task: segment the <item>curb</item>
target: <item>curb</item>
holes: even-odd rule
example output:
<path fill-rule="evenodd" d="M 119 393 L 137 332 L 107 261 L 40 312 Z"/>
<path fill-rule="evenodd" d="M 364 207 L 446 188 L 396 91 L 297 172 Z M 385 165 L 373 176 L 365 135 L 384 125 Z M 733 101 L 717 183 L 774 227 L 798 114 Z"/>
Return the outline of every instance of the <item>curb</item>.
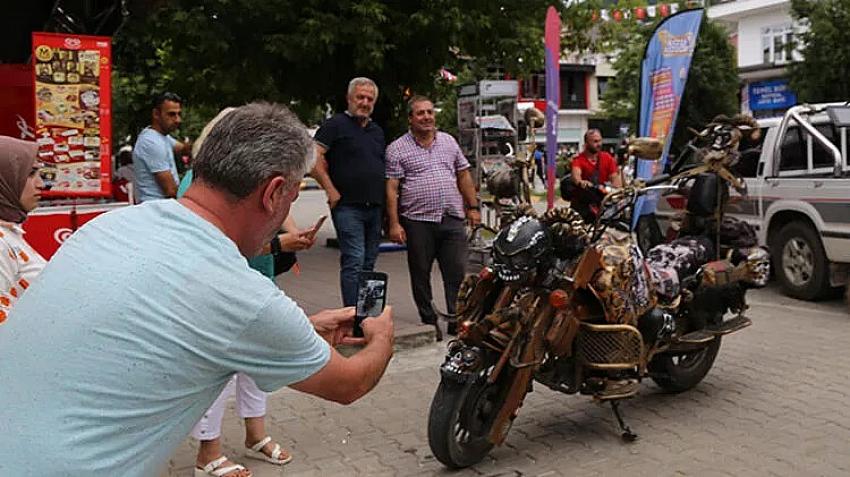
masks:
<path fill-rule="evenodd" d="M 396 334 L 394 341 L 394 353 L 401 351 L 412 349 L 427 345 L 435 342 L 435 337 L 436 333 L 433 327 L 423 327 L 420 329 L 413 329 Z M 338 352 L 344 356 L 348 357 L 356 353 L 362 347 L 356 346 L 341 345 L 336 348 Z"/>

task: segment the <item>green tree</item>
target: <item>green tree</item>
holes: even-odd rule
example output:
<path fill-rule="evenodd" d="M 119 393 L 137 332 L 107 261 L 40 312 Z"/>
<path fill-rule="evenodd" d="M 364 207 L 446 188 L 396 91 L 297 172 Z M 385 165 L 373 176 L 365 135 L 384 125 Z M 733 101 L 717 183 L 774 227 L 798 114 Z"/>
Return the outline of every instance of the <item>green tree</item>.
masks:
<path fill-rule="evenodd" d="M 328 104 L 340 111 L 344 106 L 345 88 L 349 79 L 360 75 L 372 77 L 379 85 L 380 95 L 374 118 L 388 129 L 389 138 L 407 127 L 402 99 L 409 93 L 431 94 L 443 92 L 435 78 L 440 67 L 484 71 L 491 65 L 498 64 L 508 73 L 542 67 L 542 29 L 546 1 L 428 0 L 393 1 L 365 0 L 179 0 L 164 3 L 145 17 L 132 20 L 115 40 L 116 111 L 131 117 L 116 127 L 117 137 L 149 121 L 149 95 L 166 88 L 187 97 L 187 109 L 203 111 L 206 117 L 184 121 L 186 131 L 195 132 L 209 113 L 221 107 L 258 99 L 289 103 L 308 124 L 320 120 Z"/>
<path fill-rule="evenodd" d="M 737 111 L 738 82 L 734 50 L 728 41 L 728 33 L 723 27 L 704 17 L 702 23 L 684 94 L 681 102 L 671 147 L 673 151 L 679 150 L 690 138 L 687 128 L 700 128 L 718 114 L 732 115 Z M 637 114 L 639 109 L 640 67 L 644 51 L 656 24 L 635 24 L 631 25 L 625 24 L 622 29 L 613 33 L 616 44 L 622 45 L 617 54 L 613 66 L 618 75 L 611 80 L 603 98 L 603 106 L 611 118 L 630 123 L 632 132 L 637 130 Z"/>
<path fill-rule="evenodd" d="M 792 89 L 796 92 L 799 102 L 815 102 L 844 101 L 850 99 L 850 21 L 850 3 L 846 0 L 792 0 L 792 14 L 796 20 L 804 26 L 798 37 L 803 61 L 790 65 L 790 77 Z"/>

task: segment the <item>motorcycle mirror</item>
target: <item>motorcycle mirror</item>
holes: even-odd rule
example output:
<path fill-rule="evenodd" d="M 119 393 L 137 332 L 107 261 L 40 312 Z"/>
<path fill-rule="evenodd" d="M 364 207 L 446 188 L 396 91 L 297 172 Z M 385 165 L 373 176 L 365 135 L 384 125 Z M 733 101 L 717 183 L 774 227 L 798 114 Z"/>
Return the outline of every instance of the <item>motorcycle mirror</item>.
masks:
<path fill-rule="evenodd" d="M 658 138 L 650 137 L 633 137 L 628 140 L 628 153 L 645 160 L 656 161 L 660 159 L 663 151 L 663 141 Z"/>

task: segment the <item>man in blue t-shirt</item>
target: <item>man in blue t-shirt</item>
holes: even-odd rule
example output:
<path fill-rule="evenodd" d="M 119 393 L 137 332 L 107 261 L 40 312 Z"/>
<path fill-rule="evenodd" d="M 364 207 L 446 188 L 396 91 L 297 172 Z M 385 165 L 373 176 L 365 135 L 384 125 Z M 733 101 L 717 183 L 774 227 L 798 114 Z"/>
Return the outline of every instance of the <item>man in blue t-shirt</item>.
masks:
<path fill-rule="evenodd" d="M 361 271 L 373 271 L 380 244 L 385 193 L 385 137 L 382 129 L 370 119 L 378 93 L 377 85 L 369 78 L 360 77 L 350 80 L 347 95 L 348 109 L 343 113 L 336 114 L 324 123 L 315 134 L 317 161 L 312 174 L 326 192 L 330 209 L 340 248 L 340 283 L 344 307 L 356 305 L 358 278 Z"/>
<path fill-rule="evenodd" d="M 250 376 L 266 393 L 286 386 L 336 402 L 351 403 L 375 387 L 392 355 L 393 333 L 391 310 L 362 324 L 365 339 L 351 338 L 354 309 L 325 310 L 309 317 L 271 281 L 248 267 L 245 257 L 255 256 L 272 240 L 298 194 L 301 179 L 313 159 L 313 143 L 300 121 L 283 106 L 254 102 L 233 110 L 212 128 L 194 163 L 195 180 L 181 199 L 154 201 L 99 216 L 76 232 L 54 256 L 37 281 L 23 294 L 0 333 L 0 374 L 4 388 L 0 394 L 0 475 L 100 475 L 137 477 L 159 475 L 168 458 L 237 371 Z M 366 347 L 347 359 L 332 348 L 339 343 L 359 343 Z M 212 474 L 222 462 L 200 471 Z M 49 454 L 45 454 L 45 439 L 49 440 Z"/>
<path fill-rule="evenodd" d="M 151 125 L 140 132 L 133 149 L 133 163 L 135 178 L 134 188 L 136 202 L 140 203 L 149 200 L 176 197 L 176 192 L 179 181 L 175 159 L 175 153 L 181 156 L 189 153 L 191 146 L 178 141 L 169 135 L 178 129 L 181 123 L 181 108 L 182 100 L 177 94 L 165 92 L 155 97 L 153 104 Z"/>

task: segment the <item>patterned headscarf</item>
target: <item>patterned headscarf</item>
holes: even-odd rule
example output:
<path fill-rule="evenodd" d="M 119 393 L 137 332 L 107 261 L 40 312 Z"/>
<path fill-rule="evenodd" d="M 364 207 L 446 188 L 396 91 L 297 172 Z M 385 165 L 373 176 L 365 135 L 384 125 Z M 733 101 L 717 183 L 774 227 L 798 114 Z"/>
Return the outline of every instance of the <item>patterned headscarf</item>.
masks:
<path fill-rule="evenodd" d="M 23 210 L 20 199 L 28 177 L 37 158 L 37 147 L 36 143 L 5 136 L 0 136 L 0 219 L 8 222 L 19 223 L 25 220 L 27 212 Z"/>

